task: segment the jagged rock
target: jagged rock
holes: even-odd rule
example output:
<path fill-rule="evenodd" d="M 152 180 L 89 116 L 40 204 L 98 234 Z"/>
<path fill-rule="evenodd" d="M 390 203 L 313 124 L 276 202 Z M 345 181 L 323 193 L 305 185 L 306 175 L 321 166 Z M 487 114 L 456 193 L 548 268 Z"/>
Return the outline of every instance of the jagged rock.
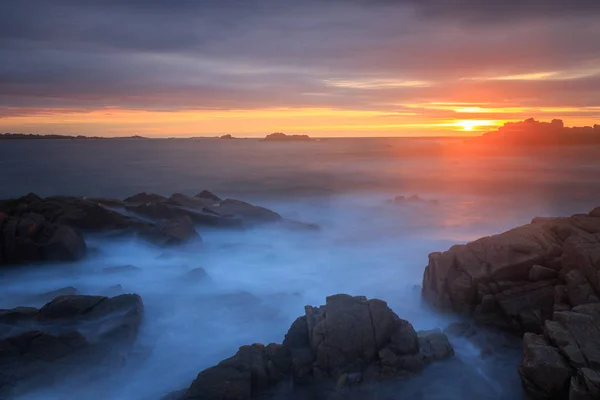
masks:
<path fill-rule="evenodd" d="M 43 199 L 33 194 L 32 194 L 13 200 L 6 214 L 19 216 L 31 213 L 35 213 L 44 216 L 49 222 L 61 225 L 66 225 L 80 229 L 94 231 L 124 229 L 131 227 L 135 223 L 132 219 L 117 212 L 104 208 L 96 202 L 77 197 L 65 196 L 56 196 L 44 198 Z"/>
<path fill-rule="evenodd" d="M 128 203 L 153 203 L 164 202 L 168 200 L 166 197 L 159 195 L 150 193 L 142 192 L 135 195 L 129 197 L 123 200 L 123 202 Z"/>
<path fill-rule="evenodd" d="M 282 221 L 283 219 L 280 215 L 272 211 L 262 207 L 252 205 L 243 201 L 231 199 L 227 199 L 215 204 L 204 208 L 206 211 L 211 212 L 222 217 L 237 218 L 241 219 L 249 223 L 265 223 Z"/>
<path fill-rule="evenodd" d="M 283 380 L 292 379 L 295 385 L 326 384 L 333 390 L 380 379 L 392 375 L 418 372 L 428 363 L 452 356 L 453 350 L 446 336 L 440 330 L 417 333 L 409 322 L 401 319 L 383 301 L 376 299 L 368 300 L 364 297 L 341 294 L 327 297 L 325 306 L 317 307 L 305 306 L 305 315 L 295 320 L 285 337 L 283 344 L 242 346 L 234 356 L 200 373 L 181 399 L 210 399 L 231 400 L 250 399 L 273 387 Z"/>
<path fill-rule="evenodd" d="M 73 228 L 48 222 L 41 214 L 25 214 L 20 217 L 3 217 L 0 221 L 0 264 L 20 264 L 44 261 L 73 261 L 81 259 L 85 255 L 86 247 L 83 237 Z"/>
<path fill-rule="evenodd" d="M 539 281 L 552 279 L 557 277 L 558 273 L 556 270 L 542 266 L 538 265 L 533 265 L 529 272 L 529 280 L 534 281 Z"/>
<path fill-rule="evenodd" d="M 429 257 L 429 263 L 424 274 L 422 295 L 428 303 L 440 309 L 473 316 L 481 323 L 488 324 L 519 332 L 541 332 L 544 320 L 551 318 L 553 311 L 562 310 L 581 304 L 600 301 L 596 285 L 600 286 L 600 219 L 586 214 L 579 214 L 566 218 L 534 218 L 531 223 L 494 236 L 486 237 L 464 245 L 454 246 L 444 253 L 432 253 Z"/>
<path fill-rule="evenodd" d="M 234 218 L 224 217 L 211 212 L 192 211 L 181 207 L 177 203 L 158 202 L 156 203 L 145 203 L 126 207 L 126 210 L 144 217 L 156 220 L 184 218 L 185 217 L 190 218 L 194 223 L 205 226 L 216 227 L 240 227 L 242 222 Z"/>
<path fill-rule="evenodd" d="M 140 236 L 145 239 L 160 246 L 181 245 L 196 240 L 201 240 L 199 235 L 196 231 L 189 217 L 180 217 L 169 220 L 163 220 L 157 223 L 155 226 L 149 227 L 139 233 Z"/>
<path fill-rule="evenodd" d="M 184 275 L 184 279 L 188 282 L 191 283 L 195 283 L 205 281 L 209 279 L 209 276 L 203 268 L 199 267 L 189 271 Z"/>
<path fill-rule="evenodd" d="M 198 197 L 191 197 L 180 193 L 176 193 L 169 197 L 169 201 L 184 207 L 201 210 L 205 207 L 212 205 L 218 202 L 218 201 L 211 200 L 206 198 Z"/>
<path fill-rule="evenodd" d="M 38 387 L 52 384 L 66 374 L 72 377 L 83 374 L 92 367 L 105 366 L 110 370 L 114 369 L 121 361 L 136 337 L 143 313 L 143 303 L 138 295 L 123 295 L 112 298 L 74 295 L 75 296 L 59 296 L 40 309 L 32 308 L 20 308 L 0 311 L 0 322 L 11 327 L 9 334 L 0 339 L 0 398 L 10 398 Z"/>
<path fill-rule="evenodd" d="M 203 199 L 215 202 L 220 202 L 222 199 L 208 190 L 204 190 L 195 195 L 196 199 L 197 198 Z"/>
<path fill-rule="evenodd" d="M 537 399 L 567 399 L 571 374 L 570 368 L 567 362 L 557 349 L 549 345 L 543 336 L 530 333 L 525 333 L 523 340 L 523 360 L 519 370 L 520 375 L 525 389 L 531 396 Z"/>

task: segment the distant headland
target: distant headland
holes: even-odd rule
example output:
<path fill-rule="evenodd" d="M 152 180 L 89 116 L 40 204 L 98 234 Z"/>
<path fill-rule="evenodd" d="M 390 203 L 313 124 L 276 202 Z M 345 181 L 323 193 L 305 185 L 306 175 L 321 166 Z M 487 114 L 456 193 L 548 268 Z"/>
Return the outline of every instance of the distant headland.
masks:
<path fill-rule="evenodd" d="M 559 119 L 554 119 L 550 122 L 541 122 L 529 117 L 529 119 L 519 122 L 510 122 L 506 123 L 501 127 L 494 131 L 488 132 L 475 139 L 480 143 L 486 145 L 493 144 L 515 146 L 539 146 L 576 145 L 589 144 L 600 145 L 600 125 L 596 124 L 592 126 L 576 127 L 565 127 L 563 121 Z"/>

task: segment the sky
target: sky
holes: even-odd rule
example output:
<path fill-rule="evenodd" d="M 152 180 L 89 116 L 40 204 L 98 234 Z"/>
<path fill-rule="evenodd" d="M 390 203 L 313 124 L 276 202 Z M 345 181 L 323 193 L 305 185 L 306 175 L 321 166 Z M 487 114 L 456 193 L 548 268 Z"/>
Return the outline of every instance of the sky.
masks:
<path fill-rule="evenodd" d="M 220 0 L 6 0 L 0 2 L 0 132 L 51 133 L 111 136 L 211 136 L 225 134 L 253 137 L 277 131 L 323 136 L 376 136 L 477 135 L 505 122 L 533 117 L 540 120 L 564 119 L 566 125 L 594 125 L 600 118 L 600 0 Z"/>

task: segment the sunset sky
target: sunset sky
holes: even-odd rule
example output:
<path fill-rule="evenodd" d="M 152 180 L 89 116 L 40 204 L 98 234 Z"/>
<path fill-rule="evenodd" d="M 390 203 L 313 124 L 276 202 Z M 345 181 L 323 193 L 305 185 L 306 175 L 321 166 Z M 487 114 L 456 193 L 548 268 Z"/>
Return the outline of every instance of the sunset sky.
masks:
<path fill-rule="evenodd" d="M 230 133 L 239 136 L 261 136 L 276 131 L 323 136 L 399 136 L 479 134 L 509 120 L 562 118 L 567 125 L 591 125 L 600 121 L 600 1 L 596 0 L 301 0 L 192 0 L 170 1 L 148 0 L 13 0 L 0 3 L 0 132 L 53 133 L 113 136 L 204 136 Z"/>

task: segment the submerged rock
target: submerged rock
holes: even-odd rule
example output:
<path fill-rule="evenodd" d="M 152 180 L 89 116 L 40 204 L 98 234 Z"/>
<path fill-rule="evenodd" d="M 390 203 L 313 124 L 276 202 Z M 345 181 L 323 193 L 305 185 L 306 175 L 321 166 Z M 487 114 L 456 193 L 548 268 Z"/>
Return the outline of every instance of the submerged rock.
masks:
<path fill-rule="evenodd" d="M 138 295 L 129 294 L 113 297 L 70 295 L 57 297 L 40 309 L 19 307 L 13 310 L 0 310 L 0 321 L 7 329 L 8 333 L 0 339 L 0 397 L 5 398 L 24 394 L 30 390 L 53 384 L 56 380 L 63 379 L 67 376 L 71 379 L 101 366 L 108 369 L 103 373 L 108 373 L 120 364 L 124 355 L 136 338 L 143 312 L 143 303 Z"/>
<path fill-rule="evenodd" d="M 242 346 L 234 356 L 221 362 L 217 365 L 201 372 L 183 395 L 177 394 L 179 399 L 248 399 L 263 395 L 267 396 L 266 392 L 285 380 L 292 380 L 295 386 L 311 385 L 320 389 L 322 396 L 357 385 L 421 370 L 427 363 L 443 359 L 453 354 L 453 350 L 444 334 L 439 331 L 417 333 L 409 322 L 401 319 L 390 309 L 384 301 L 340 294 L 328 297 L 324 306 L 318 307 L 306 306 L 304 316 L 300 317 L 292 324 L 282 344 Z"/>
<path fill-rule="evenodd" d="M 30 213 L 15 217 L 9 217 L 5 215 L 0 215 L 0 265 L 24 264 L 45 261 L 73 261 L 81 259 L 86 253 L 86 244 L 80 233 L 71 227 L 48 222 L 42 215 Z"/>

